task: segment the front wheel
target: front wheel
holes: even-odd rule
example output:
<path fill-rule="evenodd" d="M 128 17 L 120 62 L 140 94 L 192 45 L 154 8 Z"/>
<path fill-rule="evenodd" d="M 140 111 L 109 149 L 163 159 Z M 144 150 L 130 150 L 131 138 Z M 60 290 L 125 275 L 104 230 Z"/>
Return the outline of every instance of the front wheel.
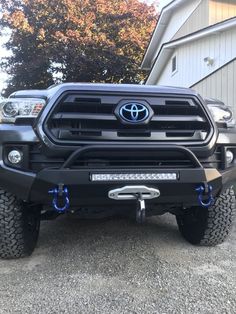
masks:
<path fill-rule="evenodd" d="M 181 233 L 186 240 L 192 244 L 206 246 L 214 246 L 218 244 L 223 243 L 229 234 L 232 226 L 235 215 L 236 208 L 235 203 L 235 194 L 234 189 L 230 187 L 220 194 L 215 200 L 213 205 L 208 208 L 198 207 L 193 207 L 189 209 L 184 213 L 176 216 L 178 226 Z"/>
<path fill-rule="evenodd" d="M 0 189 L 0 258 L 17 258 L 31 255 L 36 245 L 39 233 L 40 223 L 40 209 L 37 207 L 31 207 L 16 198 L 16 196 L 10 193 Z"/>

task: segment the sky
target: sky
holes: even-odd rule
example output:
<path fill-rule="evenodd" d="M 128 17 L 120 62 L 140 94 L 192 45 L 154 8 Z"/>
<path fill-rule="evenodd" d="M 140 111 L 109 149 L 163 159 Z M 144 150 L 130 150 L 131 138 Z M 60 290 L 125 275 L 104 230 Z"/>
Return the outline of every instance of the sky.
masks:
<path fill-rule="evenodd" d="M 1 36 L 0 37 L 0 62 L 2 58 L 8 56 L 9 54 L 9 53 L 3 46 L 6 41 L 7 41 L 8 37 L 5 35 Z M 7 75 L 5 73 L 1 72 L 0 73 L 0 95 L 2 90 L 6 85 Z M 160 10 L 170 2 L 173 0 L 159 0 L 159 10 Z M 144 0 L 147 2 L 151 2 L 151 0 Z"/>
<path fill-rule="evenodd" d="M 173 1 L 171 0 L 159 0 L 159 9 L 161 9 L 169 3 Z"/>

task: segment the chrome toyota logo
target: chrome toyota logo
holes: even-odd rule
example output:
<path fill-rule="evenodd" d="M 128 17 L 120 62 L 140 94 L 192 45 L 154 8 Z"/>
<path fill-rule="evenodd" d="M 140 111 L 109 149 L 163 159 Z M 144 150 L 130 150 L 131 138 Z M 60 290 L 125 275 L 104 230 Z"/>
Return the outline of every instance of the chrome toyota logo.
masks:
<path fill-rule="evenodd" d="M 139 123 L 143 122 L 149 118 L 150 114 L 148 107 L 140 103 L 135 103 L 131 102 L 133 103 L 127 103 L 121 106 L 119 110 L 119 114 L 122 119 L 123 120 L 130 123 Z"/>

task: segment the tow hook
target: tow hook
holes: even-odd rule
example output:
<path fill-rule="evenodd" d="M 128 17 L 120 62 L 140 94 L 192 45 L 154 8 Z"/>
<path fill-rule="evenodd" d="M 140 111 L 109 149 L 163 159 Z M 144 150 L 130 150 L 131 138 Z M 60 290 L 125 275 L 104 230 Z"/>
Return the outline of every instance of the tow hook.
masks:
<path fill-rule="evenodd" d="M 146 218 L 146 207 L 145 200 L 143 198 L 141 193 L 138 193 L 137 196 L 137 201 L 136 218 L 136 222 L 140 224 L 143 224 L 145 222 Z"/>
<path fill-rule="evenodd" d="M 213 188 L 212 187 L 212 186 L 206 183 L 203 183 L 203 184 L 196 188 L 195 190 L 197 191 L 198 195 L 198 201 L 201 206 L 207 208 L 213 204 L 214 200 L 212 193 Z M 206 201 L 203 200 L 203 196 L 207 196 L 208 197 Z"/>
<path fill-rule="evenodd" d="M 149 200 L 152 199 L 157 198 L 160 196 L 160 192 L 158 189 L 150 188 L 146 186 L 124 186 L 124 187 L 116 189 L 109 191 L 108 196 L 109 198 L 117 200 L 135 200 L 137 204 L 136 209 L 136 219 L 137 223 L 141 224 L 145 222 L 146 218 L 146 205 L 145 200 Z"/>
<path fill-rule="evenodd" d="M 56 212 L 57 211 L 59 213 L 65 213 L 65 211 L 69 208 L 70 204 L 69 197 L 68 188 L 63 185 L 65 184 L 59 184 L 58 187 L 55 188 L 48 191 L 48 193 L 53 195 L 53 197 L 52 204 Z M 61 208 L 58 204 L 59 202 L 59 198 L 61 198 L 64 204 Z"/>

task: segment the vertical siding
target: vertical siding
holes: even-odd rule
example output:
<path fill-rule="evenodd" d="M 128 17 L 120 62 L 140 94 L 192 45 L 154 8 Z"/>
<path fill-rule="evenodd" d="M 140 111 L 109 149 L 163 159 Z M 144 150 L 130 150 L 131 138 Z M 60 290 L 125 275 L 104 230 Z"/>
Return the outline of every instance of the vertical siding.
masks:
<path fill-rule="evenodd" d="M 201 2 L 188 19 L 177 32 L 174 37 L 174 39 L 176 39 L 184 36 L 206 27 L 209 25 L 209 0 L 202 0 Z"/>
<path fill-rule="evenodd" d="M 216 98 L 222 101 L 233 108 L 236 114 L 236 87 L 235 89 L 236 83 L 236 60 L 233 61 L 217 71 L 210 76 L 205 79 L 192 87 L 194 89 L 200 94 L 204 97 L 209 97 Z"/>
<path fill-rule="evenodd" d="M 236 16 L 236 1 L 234 0 L 209 0 L 209 25 L 211 25 Z"/>
<path fill-rule="evenodd" d="M 168 24 L 163 35 L 160 40 L 157 44 L 156 51 L 155 55 L 153 56 L 152 63 L 155 60 L 164 42 L 165 43 L 171 41 L 175 35 L 176 31 L 182 26 L 191 14 L 196 8 L 198 6 L 199 0 L 192 0 L 185 3 L 185 5 L 179 8 L 176 11 L 170 18 L 168 22 Z M 162 27 L 160 24 L 160 28 Z"/>
<path fill-rule="evenodd" d="M 176 39 L 184 36 L 206 27 L 236 16 L 236 0 L 202 0 L 198 7 L 194 11 L 191 15 L 187 20 L 177 32 L 173 38 Z"/>
<path fill-rule="evenodd" d="M 171 70 L 171 58 L 168 62 L 160 76 L 157 79 L 157 84 L 166 85 L 188 87 L 193 85 L 222 66 L 236 57 L 236 27 L 232 28 L 232 29 L 197 40 L 176 48 L 172 53 L 177 55 L 177 71 L 173 76 Z M 212 66 L 208 66 L 204 60 L 207 56 L 214 59 L 214 63 Z"/>

